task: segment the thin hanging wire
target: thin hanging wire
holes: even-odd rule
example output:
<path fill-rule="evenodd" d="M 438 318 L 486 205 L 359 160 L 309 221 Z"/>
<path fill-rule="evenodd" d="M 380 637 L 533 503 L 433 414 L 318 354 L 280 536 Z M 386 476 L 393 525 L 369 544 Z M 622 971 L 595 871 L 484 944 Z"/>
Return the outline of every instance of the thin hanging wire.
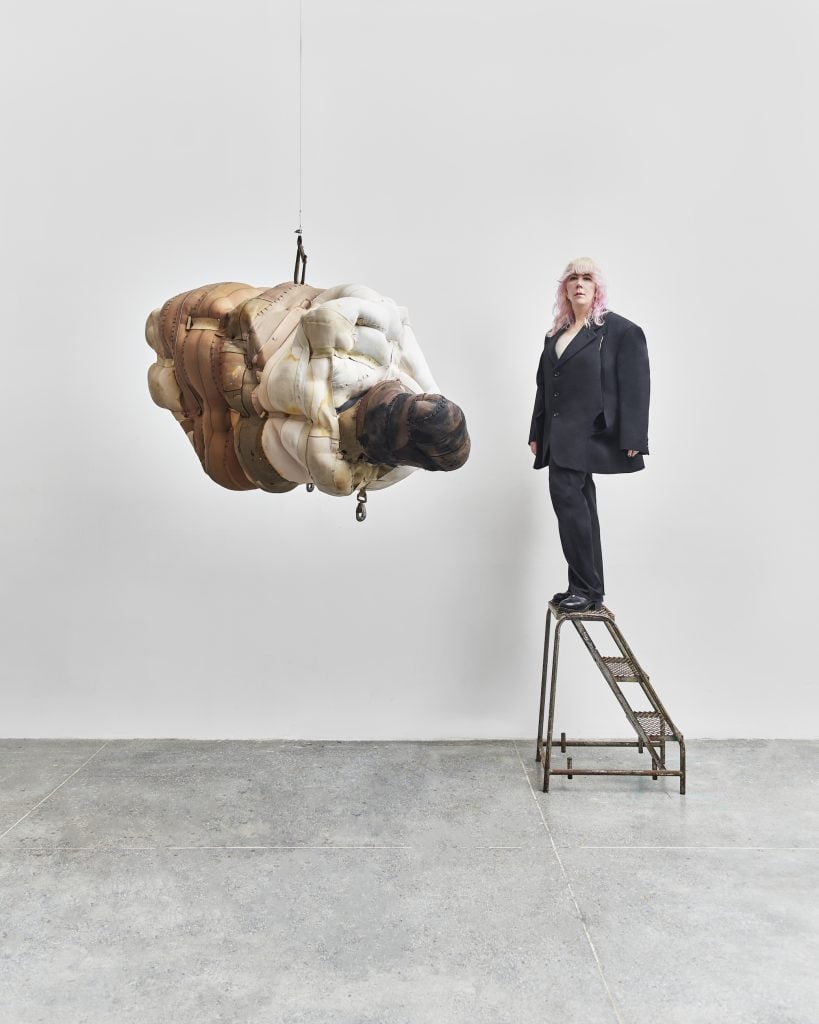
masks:
<path fill-rule="evenodd" d="M 293 281 L 297 284 L 304 284 L 306 271 L 307 255 L 303 248 L 302 233 L 302 191 L 303 185 L 302 162 L 302 123 L 303 93 L 303 37 L 302 0 L 299 0 L 299 114 L 298 118 L 299 182 L 299 208 L 298 227 L 295 232 L 297 236 L 297 247 Z"/>
<path fill-rule="evenodd" d="M 303 41 L 302 18 L 302 0 L 299 0 L 299 128 L 298 132 L 299 146 L 299 203 L 298 232 L 302 233 L 302 109 L 303 101 L 302 97 L 303 91 Z"/>

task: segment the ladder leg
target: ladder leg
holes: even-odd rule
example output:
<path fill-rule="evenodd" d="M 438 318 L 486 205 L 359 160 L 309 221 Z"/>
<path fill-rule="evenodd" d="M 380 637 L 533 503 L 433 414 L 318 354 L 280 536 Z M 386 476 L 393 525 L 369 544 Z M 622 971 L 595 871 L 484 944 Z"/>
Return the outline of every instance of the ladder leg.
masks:
<path fill-rule="evenodd" d="M 554 728 L 554 717 L 556 692 L 560 634 L 560 630 L 565 619 L 556 623 L 555 629 L 550 688 L 548 720 L 545 741 L 543 748 L 544 756 L 543 763 L 544 767 L 543 786 L 543 792 L 549 792 L 550 771 L 552 748 L 552 739 Z"/>
<path fill-rule="evenodd" d="M 685 752 L 685 746 L 683 737 L 678 734 L 680 758 L 680 794 L 685 796 L 686 788 L 686 775 Z"/>
<path fill-rule="evenodd" d="M 548 669 L 551 617 L 551 607 L 548 607 L 545 627 L 544 648 L 539 712 L 538 731 L 536 745 L 536 762 L 540 762 L 541 758 L 541 750 L 543 739 L 543 732 L 547 675 Z"/>

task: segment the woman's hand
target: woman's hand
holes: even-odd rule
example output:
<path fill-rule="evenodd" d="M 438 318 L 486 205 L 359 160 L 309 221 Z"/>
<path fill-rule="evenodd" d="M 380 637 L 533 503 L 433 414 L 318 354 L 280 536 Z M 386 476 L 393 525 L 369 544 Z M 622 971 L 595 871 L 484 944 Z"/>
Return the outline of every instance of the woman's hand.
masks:
<path fill-rule="evenodd" d="M 537 441 L 533 441 L 529 443 L 529 445 L 533 455 L 537 455 Z"/>
<path fill-rule="evenodd" d="M 640 453 L 639 452 L 635 450 L 628 450 L 627 453 L 628 457 L 633 457 Z"/>

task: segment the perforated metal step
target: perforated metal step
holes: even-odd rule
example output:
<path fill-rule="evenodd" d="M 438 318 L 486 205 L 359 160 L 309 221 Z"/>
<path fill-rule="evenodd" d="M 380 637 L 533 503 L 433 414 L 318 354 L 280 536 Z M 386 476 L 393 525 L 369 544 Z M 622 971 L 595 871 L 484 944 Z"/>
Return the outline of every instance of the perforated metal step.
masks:
<path fill-rule="evenodd" d="M 653 711 L 637 711 L 634 716 L 639 720 L 650 740 L 658 740 L 663 738 L 668 739 L 674 735 L 668 722 L 663 719 L 659 714 Z"/>
<path fill-rule="evenodd" d="M 623 657 L 619 656 L 603 656 L 601 660 L 606 664 L 617 682 L 638 682 L 640 678 L 636 668 L 630 661 Z"/>

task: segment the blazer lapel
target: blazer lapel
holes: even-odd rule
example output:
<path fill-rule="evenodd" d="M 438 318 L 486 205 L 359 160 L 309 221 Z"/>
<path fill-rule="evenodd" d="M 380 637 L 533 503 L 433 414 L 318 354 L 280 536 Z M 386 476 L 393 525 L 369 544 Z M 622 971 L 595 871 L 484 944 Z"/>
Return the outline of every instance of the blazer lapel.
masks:
<path fill-rule="evenodd" d="M 599 326 L 592 324 L 590 325 L 585 325 L 572 340 L 564 351 L 560 359 L 553 358 L 554 365 L 562 365 L 593 342 L 600 340 L 605 324 Z M 552 354 L 554 357 L 554 345 L 552 348 Z"/>

